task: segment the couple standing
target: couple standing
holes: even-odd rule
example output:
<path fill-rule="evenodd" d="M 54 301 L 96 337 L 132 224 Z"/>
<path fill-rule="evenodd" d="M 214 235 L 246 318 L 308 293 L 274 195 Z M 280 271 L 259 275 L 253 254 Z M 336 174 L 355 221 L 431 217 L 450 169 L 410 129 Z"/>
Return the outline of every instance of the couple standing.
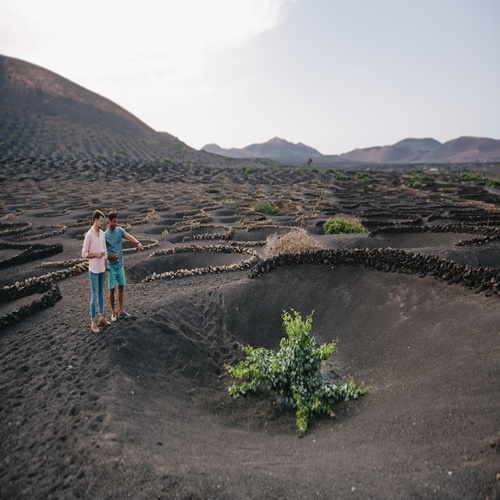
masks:
<path fill-rule="evenodd" d="M 93 214 L 93 225 L 85 236 L 81 255 L 89 260 L 89 273 L 91 288 L 90 315 L 92 333 L 100 333 L 99 326 L 108 326 L 112 324 L 104 317 L 104 284 L 106 275 L 109 271 L 108 282 L 109 296 L 112 314 L 110 321 L 114 322 L 118 319 L 129 318 L 129 314 L 125 312 L 123 305 L 123 296 L 124 286 L 126 282 L 123 264 L 122 242 L 124 238 L 137 245 L 138 250 L 143 250 L 142 244 L 133 236 L 117 225 L 118 214 L 116 210 L 110 211 L 108 217 L 109 221 L 107 230 L 103 232 L 104 214 L 97 209 Z M 118 284 L 118 303 L 119 309 L 117 314 L 115 308 L 115 290 Z M 99 311 L 99 318 L 97 318 L 97 307 Z"/>

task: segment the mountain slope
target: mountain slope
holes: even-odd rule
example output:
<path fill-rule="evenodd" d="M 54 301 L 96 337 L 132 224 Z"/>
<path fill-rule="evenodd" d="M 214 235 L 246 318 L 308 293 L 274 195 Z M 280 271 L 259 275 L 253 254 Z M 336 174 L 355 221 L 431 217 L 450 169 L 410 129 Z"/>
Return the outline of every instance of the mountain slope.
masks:
<path fill-rule="evenodd" d="M 439 141 L 430 138 L 422 139 L 407 138 L 392 145 L 377 147 L 358 149 L 339 155 L 342 158 L 353 161 L 383 163 L 406 163 L 417 162 L 421 159 L 423 155 L 427 154 L 440 145 Z"/>
<path fill-rule="evenodd" d="M 375 163 L 382 164 L 500 162 L 500 140 L 474 137 L 461 137 L 442 144 L 431 138 L 418 139 L 408 138 L 388 146 L 358 149 L 339 155 L 323 155 L 315 149 L 300 142 L 295 144 L 277 137 L 260 144 L 252 144 L 244 148 L 223 149 L 215 144 L 206 145 L 201 151 L 194 150 L 171 134 L 157 132 L 117 104 L 41 67 L 16 59 L 0 55 L 0 163 L 30 160 L 87 162 L 95 160 L 115 164 L 141 161 L 183 164 L 214 165 L 244 165 L 243 161 L 259 164 L 268 164 L 272 161 L 298 165 L 310 164 L 309 159 L 317 166 L 339 165 L 352 166 L 358 163 Z"/>
<path fill-rule="evenodd" d="M 500 161 L 500 140 L 487 138 L 471 137 L 461 137 L 446 142 L 428 153 L 422 157 L 422 161 L 433 162 L 452 162 L 456 163 L 467 162 L 496 161 Z"/>
<path fill-rule="evenodd" d="M 456 163 L 479 162 L 500 162 L 500 140 L 475 137 L 461 137 L 442 144 L 433 139 L 405 139 L 393 145 L 378 147 L 358 149 L 339 155 L 339 158 L 358 162 L 389 163 Z"/>
<path fill-rule="evenodd" d="M 306 162 L 309 158 L 313 159 L 322 157 L 321 153 L 315 149 L 302 143 L 295 144 L 280 138 L 276 137 L 264 143 L 252 144 L 243 148 L 236 148 L 224 149 L 215 144 L 209 144 L 203 147 L 202 150 L 228 157 L 239 158 L 264 158 L 275 159 L 285 162 Z"/>
<path fill-rule="evenodd" d="M 443 144 L 432 138 L 406 138 L 392 145 L 356 149 L 339 155 L 323 155 L 315 149 L 300 143 L 294 144 L 278 137 L 261 144 L 253 144 L 243 148 L 236 148 L 224 149 L 215 144 L 207 144 L 202 150 L 227 157 L 238 158 L 267 158 L 289 164 L 307 164 L 309 157 L 316 166 L 335 164 L 351 165 L 358 163 L 392 164 L 415 163 L 456 163 L 479 162 L 500 162 L 500 140 L 484 138 L 462 137 Z"/>
<path fill-rule="evenodd" d="M 134 162 L 158 162 L 181 165 L 189 163 L 212 165 L 236 163 L 191 148 L 174 136 L 165 132 L 157 132 L 130 113 L 113 102 L 39 66 L 13 58 L 0 55 L 0 160 L 3 164 L 30 161 L 109 162 L 113 165 Z"/>
<path fill-rule="evenodd" d="M 149 137 L 154 130 L 127 111 L 111 101 L 80 86 L 52 72 L 35 65 L 16 59 L 0 56 L 0 105 L 4 110 L 9 108 L 17 110 L 21 107 L 32 113 L 48 116 L 57 116 L 75 124 L 84 125 L 94 125 L 98 124 L 103 127 L 113 127 L 118 133 L 125 134 L 129 133 L 145 137 Z"/>

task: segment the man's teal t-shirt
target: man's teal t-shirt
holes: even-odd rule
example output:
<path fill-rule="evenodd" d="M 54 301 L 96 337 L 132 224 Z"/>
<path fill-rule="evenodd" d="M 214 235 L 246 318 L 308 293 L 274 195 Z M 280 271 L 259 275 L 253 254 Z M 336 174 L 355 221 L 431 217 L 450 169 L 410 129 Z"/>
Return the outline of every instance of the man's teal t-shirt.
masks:
<path fill-rule="evenodd" d="M 108 260 L 110 266 L 116 269 L 120 269 L 123 265 L 122 242 L 124 235 L 125 237 L 126 232 L 121 226 L 117 226 L 113 232 L 108 228 L 105 232 L 106 245 L 108 254 L 119 254 L 119 260 Z"/>

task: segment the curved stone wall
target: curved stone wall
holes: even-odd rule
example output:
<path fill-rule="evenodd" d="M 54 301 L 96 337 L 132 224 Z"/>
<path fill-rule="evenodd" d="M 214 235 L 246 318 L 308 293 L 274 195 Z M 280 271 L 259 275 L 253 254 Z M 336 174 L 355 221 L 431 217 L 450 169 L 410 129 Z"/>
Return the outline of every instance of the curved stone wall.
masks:
<path fill-rule="evenodd" d="M 492 268 L 476 268 L 432 255 L 408 252 L 390 248 L 348 250 L 342 249 L 313 250 L 297 254 L 282 254 L 274 258 L 262 261 L 253 268 L 250 274 L 250 279 L 273 270 L 280 266 L 302 264 L 357 266 L 363 266 L 368 269 L 386 272 L 395 272 L 407 274 L 415 274 L 420 277 L 430 275 L 449 283 L 456 283 L 478 292 L 485 292 L 486 296 L 495 295 L 500 297 L 500 270 Z"/>

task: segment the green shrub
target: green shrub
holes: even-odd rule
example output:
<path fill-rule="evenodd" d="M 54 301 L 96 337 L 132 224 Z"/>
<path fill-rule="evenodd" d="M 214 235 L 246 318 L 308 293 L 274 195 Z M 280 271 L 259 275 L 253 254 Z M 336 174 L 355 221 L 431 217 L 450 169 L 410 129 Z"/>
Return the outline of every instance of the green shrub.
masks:
<path fill-rule="evenodd" d="M 458 179 L 464 181 L 473 181 L 478 180 L 481 178 L 481 174 L 477 172 L 463 172 L 458 174 Z"/>
<path fill-rule="evenodd" d="M 260 212 L 266 214 L 271 215 L 275 214 L 279 212 L 279 209 L 275 206 L 269 202 L 265 201 L 259 201 L 252 207 L 255 212 Z"/>
<path fill-rule="evenodd" d="M 241 168 L 242 173 L 246 174 L 255 172 L 255 168 L 250 166 L 245 166 Z"/>
<path fill-rule="evenodd" d="M 317 173 L 319 172 L 318 168 L 314 167 L 310 167 L 298 166 L 295 169 L 296 171 L 301 173 L 304 172 L 313 173 Z"/>
<path fill-rule="evenodd" d="M 370 183 L 372 179 L 371 178 L 367 173 L 363 172 L 359 172 L 357 173 L 356 173 L 355 177 L 365 183 Z"/>
<path fill-rule="evenodd" d="M 365 233 L 366 229 L 363 225 L 354 219 L 348 218 L 339 217 L 334 219 L 327 219 L 323 224 L 324 234 L 352 234 Z"/>
<path fill-rule="evenodd" d="M 106 156 L 103 154 L 100 153 L 95 156 L 99 159 L 106 159 Z"/>
<path fill-rule="evenodd" d="M 267 388 L 287 406 L 296 410 L 296 424 L 302 435 L 306 432 L 310 417 L 317 413 L 323 413 L 332 417 L 334 413 L 330 405 L 336 401 L 356 399 L 368 391 L 362 386 L 356 386 L 353 381 L 339 384 L 324 380 L 321 374 L 321 363 L 330 358 L 336 349 L 336 340 L 328 344 L 319 345 L 310 333 L 312 328 L 312 313 L 304 321 L 298 312 L 291 310 L 293 314 L 283 312 L 283 323 L 287 336 L 281 339 L 278 352 L 264 348 L 254 348 L 250 346 L 240 346 L 247 357 L 234 367 L 226 366 L 227 372 L 236 379 L 243 380 L 241 385 L 234 384 L 229 387 L 229 394 L 235 398 L 250 392 L 255 392 L 261 385 Z"/>
<path fill-rule="evenodd" d="M 496 179 L 488 179 L 484 186 L 486 188 L 500 188 L 500 180 Z"/>
<path fill-rule="evenodd" d="M 341 173 L 337 173 L 335 176 L 336 180 L 339 181 L 347 181 L 349 178 L 345 174 Z"/>
<path fill-rule="evenodd" d="M 421 188 L 425 187 L 427 182 L 432 182 L 432 178 L 426 175 L 415 175 L 410 178 L 410 179 L 412 183 L 412 187 L 415 188 Z"/>

